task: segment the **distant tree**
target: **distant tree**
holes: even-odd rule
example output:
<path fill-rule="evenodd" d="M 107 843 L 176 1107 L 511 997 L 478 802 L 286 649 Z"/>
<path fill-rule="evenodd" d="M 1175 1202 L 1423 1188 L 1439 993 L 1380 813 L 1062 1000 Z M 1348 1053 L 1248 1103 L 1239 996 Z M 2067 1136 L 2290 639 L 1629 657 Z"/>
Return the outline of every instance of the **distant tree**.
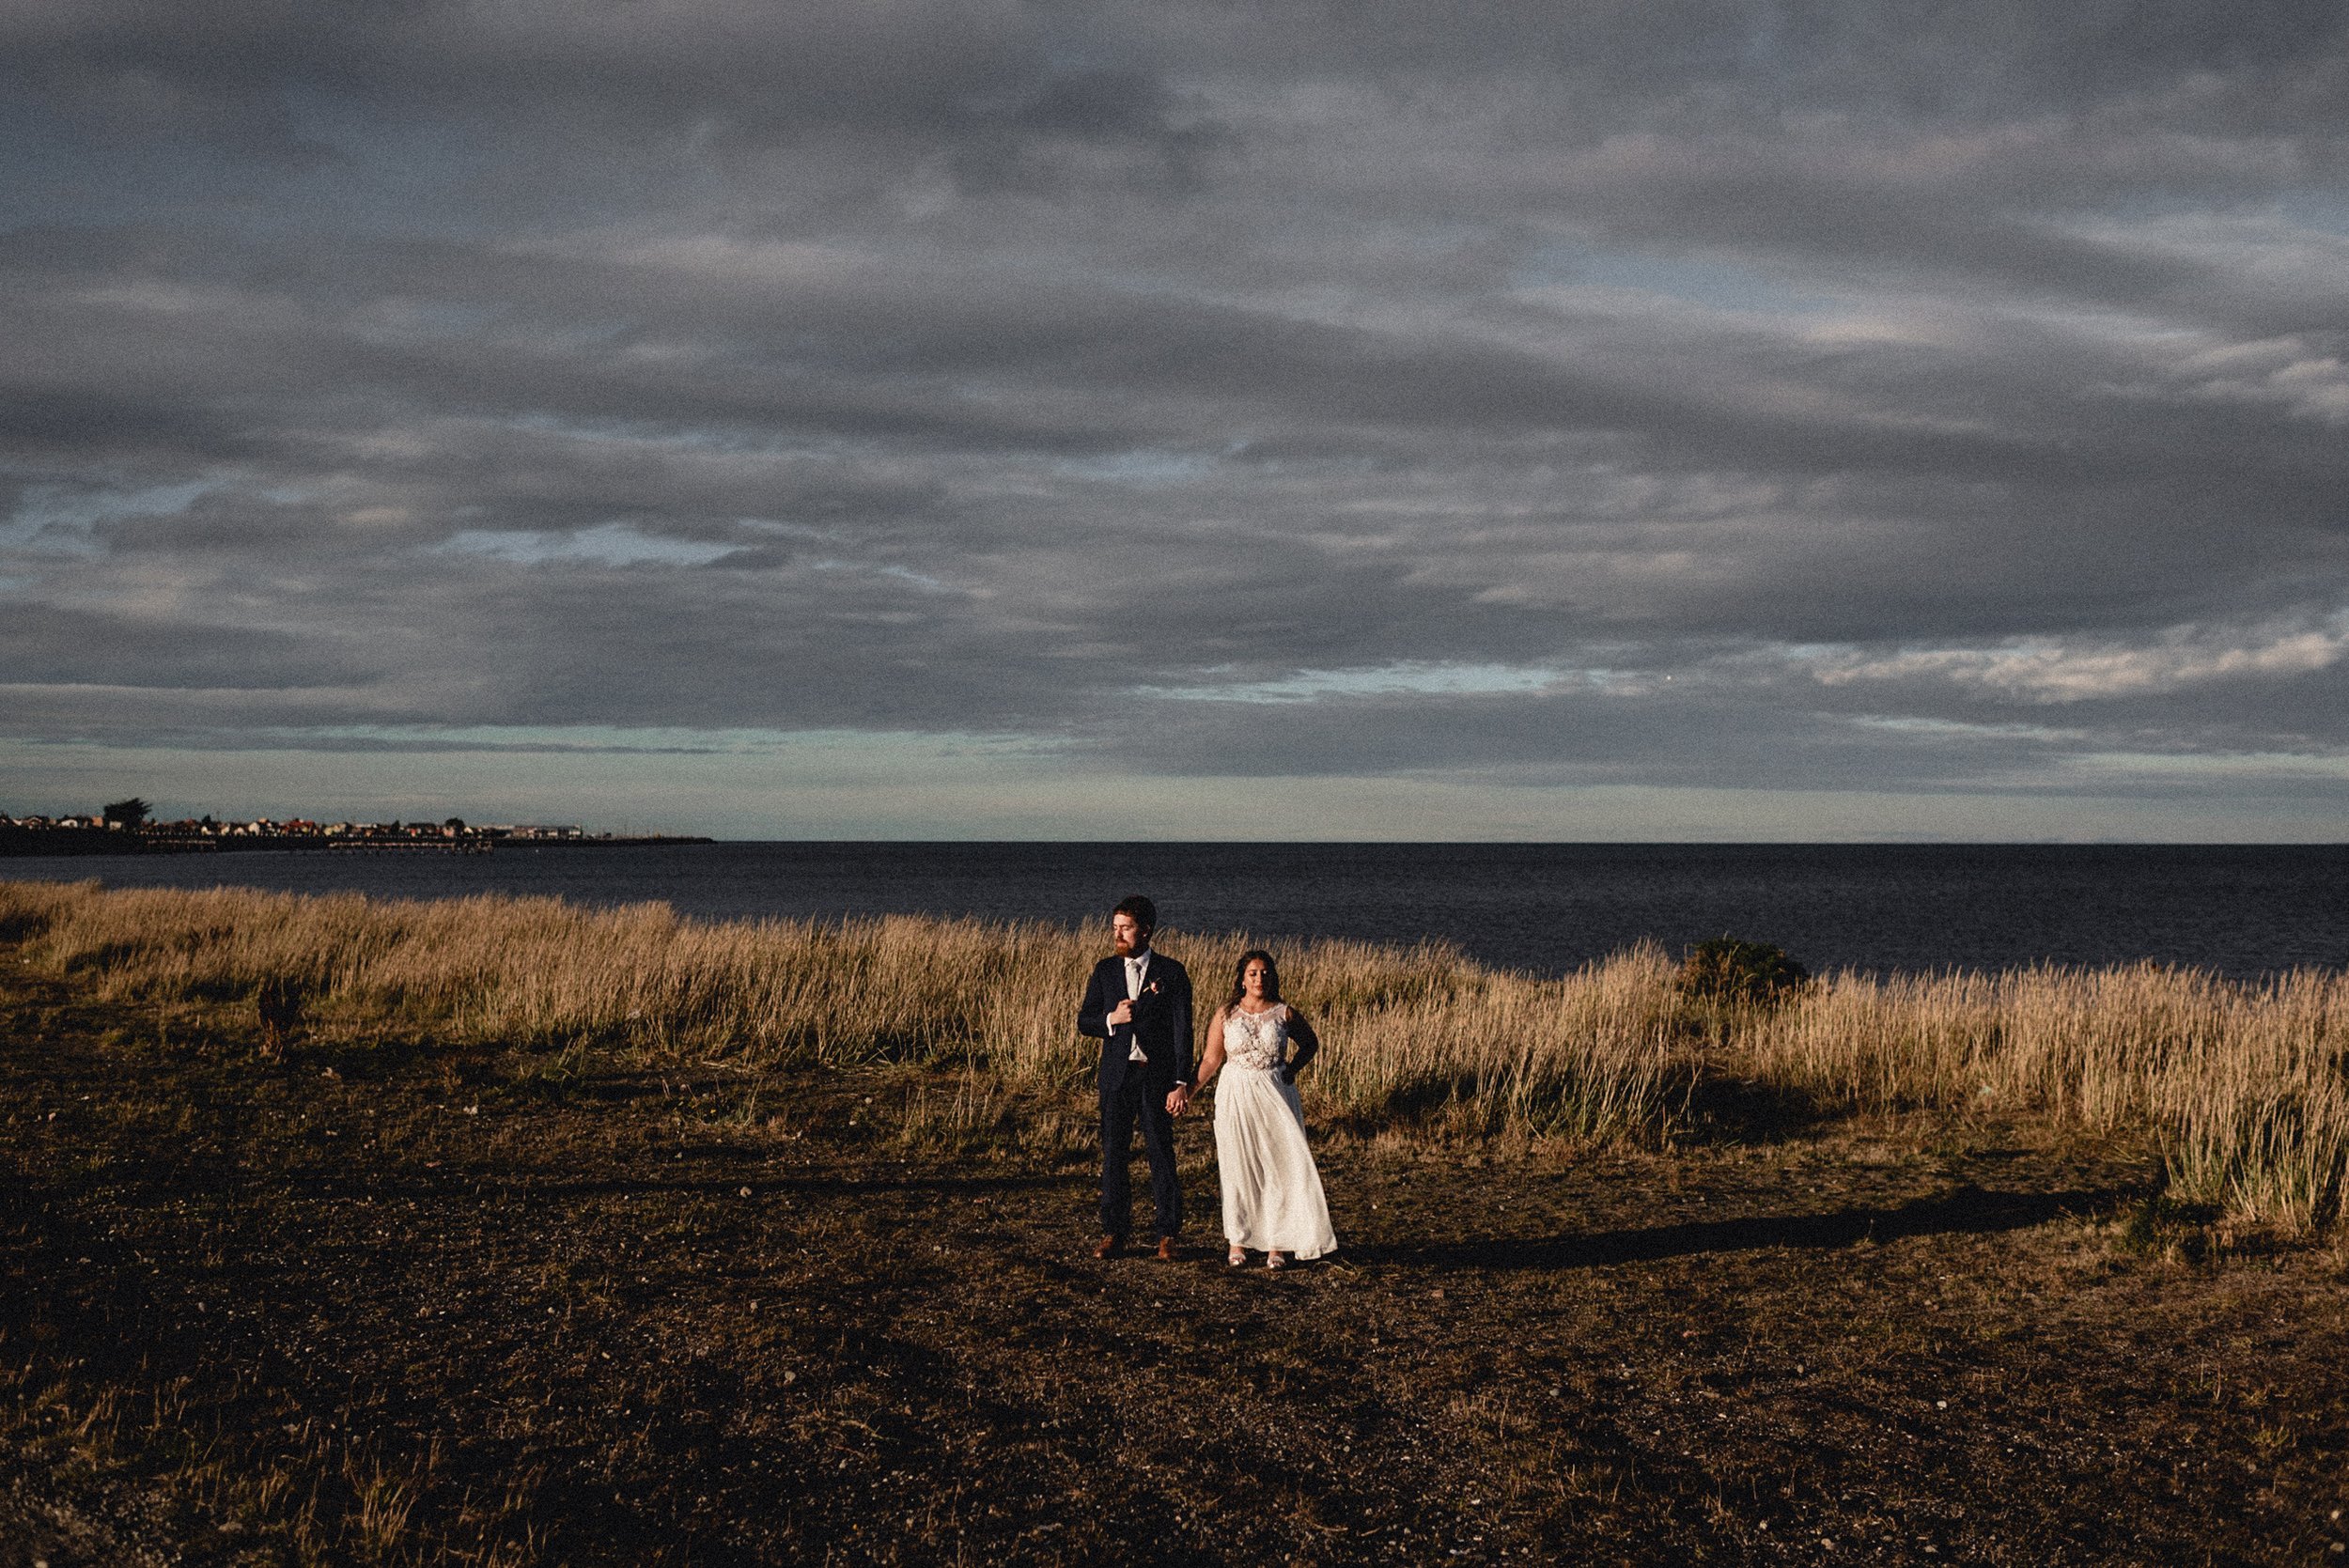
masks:
<path fill-rule="evenodd" d="M 460 833 L 465 831 L 466 825 L 462 818 L 456 816 L 451 816 L 444 821 L 443 826 L 451 831 Z"/>
<path fill-rule="evenodd" d="M 102 808 L 102 820 L 109 822 L 120 822 L 125 828 L 134 830 L 143 825 L 151 814 L 151 806 L 142 799 L 134 797 L 108 804 Z"/>

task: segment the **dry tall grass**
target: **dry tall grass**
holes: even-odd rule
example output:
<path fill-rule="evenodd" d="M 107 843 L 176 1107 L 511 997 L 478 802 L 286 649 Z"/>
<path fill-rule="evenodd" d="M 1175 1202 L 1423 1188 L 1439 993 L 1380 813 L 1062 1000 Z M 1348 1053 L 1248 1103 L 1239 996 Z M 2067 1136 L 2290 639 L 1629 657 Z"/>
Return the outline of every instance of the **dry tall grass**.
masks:
<path fill-rule="evenodd" d="M 732 1059 L 754 1067 L 899 1060 L 969 1066 L 1018 1084 L 1074 1085 L 1096 1059 L 1074 1036 L 1074 1007 L 1100 941 L 1045 924 L 892 917 L 837 922 L 692 922 L 655 903 L 598 911 L 552 900 L 488 897 L 426 903 L 274 894 L 235 889 L 100 891 L 95 884 L 0 883 L 0 932 L 39 969 L 82 980 L 102 1000 L 243 1000 L 282 983 L 297 988 L 312 1031 L 427 1032 L 444 1045 L 617 1048 L 653 1059 Z M 1510 1128 L 1590 1141 L 1654 1136 L 1669 1117 L 1677 1025 L 1661 953 L 1645 950 L 1568 980 L 1543 982 L 1488 971 L 1441 945 L 1399 950 L 1322 940 L 1283 956 L 1291 988 L 1322 1023 L 1321 1102 L 1338 1118 L 1365 1125 L 1434 1117 L 1466 1131 Z M 1200 987 L 1202 1022 L 1251 937 L 1164 934 L 1162 946 L 1184 956 Z"/>
<path fill-rule="evenodd" d="M 1963 973 L 1890 979 L 1833 974 L 1788 1009 L 1747 1017 L 1723 1033 L 1726 1052 L 1745 1075 L 1854 1110 L 1968 1109 L 2030 1114 L 2100 1133 L 2144 1126 L 2159 1131 L 2174 1196 L 2291 1233 L 2320 1228 L 2341 1218 L 2349 1155 L 2349 975 L 2301 970 L 2248 985 L 2148 964 L 2095 970 L 2039 967 L 1996 974 Z"/>
<path fill-rule="evenodd" d="M 1551 1137 L 1584 1144 L 1667 1136 L 1698 1072 L 1723 1072 L 1812 1104 L 1860 1110 L 1991 1110 L 2100 1132 L 2145 1127 L 2160 1137 L 2176 1195 L 2284 1232 L 2306 1233 L 2339 1221 L 2349 1158 L 2349 977 L 2310 970 L 2250 986 L 2155 967 L 1893 978 L 1831 975 L 1781 1008 L 1718 1008 L 1683 1000 L 1662 951 L 1645 946 L 1553 981 L 1490 970 L 1439 944 L 1401 950 L 1324 940 L 1283 955 L 1290 992 L 1317 1017 L 1325 1042 L 1314 1099 L 1325 1113 L 1361 1131 L 1399 1125 L 1459 1134 Z M 914 1059 L 1019 1085 L 1075 1087 L 1094 1058 L 1073 1036 L 1073 1004 L 1100 945 L 1096 938 L 1044 925 L 897 917 L 836 922 L 692 922 L 655 903 L 598 911 L 553 901 L 490 897 L 435 902 L 0 882 L 0 934 L 31 964 L 116 1000 L 247 1000 L 273 982 L 296 987 L 311 1030 L 357 1037 L 398 1032 L 456 1047 L 607 1048 L 648 1060 L 728 1058 L 754 1067 Z M 1162 945 L 1185 958 L 1199 986 L 1203 1022 L 1248 937 L 1166 934 Z"/>

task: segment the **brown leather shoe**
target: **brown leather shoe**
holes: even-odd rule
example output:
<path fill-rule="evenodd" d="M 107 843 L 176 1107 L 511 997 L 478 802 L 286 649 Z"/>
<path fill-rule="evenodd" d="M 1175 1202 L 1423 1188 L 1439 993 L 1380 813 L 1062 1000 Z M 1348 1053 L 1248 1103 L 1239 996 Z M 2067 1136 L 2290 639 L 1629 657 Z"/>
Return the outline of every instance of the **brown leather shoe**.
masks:
<path fill-rule="evenodd" d="M 1173 1237 L 1163 1237 L 1158 1243 L 1156 1254 L 1159 1260 L 1172 1262 L 1177 1259 L 1176 1243 Z"/>
<path fill-rule="evenodd" d="M 1106 1259 L 1117 1256 L 1124 1250 L 1125 1238 L 1117 1235 L 1104 1235 L 1094 1248 L 1093 1254 L 1097 1259 Z"/>

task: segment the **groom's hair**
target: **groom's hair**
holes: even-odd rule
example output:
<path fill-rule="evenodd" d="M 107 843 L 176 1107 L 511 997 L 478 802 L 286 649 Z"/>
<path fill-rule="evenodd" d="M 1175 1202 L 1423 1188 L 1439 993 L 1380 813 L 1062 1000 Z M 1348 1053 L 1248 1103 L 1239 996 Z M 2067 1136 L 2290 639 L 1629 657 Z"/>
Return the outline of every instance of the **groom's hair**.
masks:
<path fill-rule="evenodd" d="M 1137 894 L 1126 897 L 1115 906 L 1112 914 L 1128 915 L 1145 932 L 1155 931 L 1158 921 L 1156 907 L 1153 901 L 1146 896 Z"/>

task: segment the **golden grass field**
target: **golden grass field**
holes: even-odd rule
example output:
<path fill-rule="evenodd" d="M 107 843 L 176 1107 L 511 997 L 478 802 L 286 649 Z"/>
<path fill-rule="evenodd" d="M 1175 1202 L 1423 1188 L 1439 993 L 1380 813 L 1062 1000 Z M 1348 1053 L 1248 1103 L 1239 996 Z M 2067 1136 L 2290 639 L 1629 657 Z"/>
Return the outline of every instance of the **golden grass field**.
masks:
<path fill-rule="evenodd" d="M 1322 940 L 1281 954 L 1288 995 L 1315 1017 L 1326 1046 L 1315 1070 L 1315 1113 L 1343 1137 L 1663 1148 L 1689 1132 L 1691 1105 L 1720 1083 L 1796 1117 L 1919 1110 L 2021 1118 L 2101 1138 L 2141 1132 L 2166 1169 L 2169 1198 L 2234 1227 L 2302 1238 L 2340 1226 L 2349 1150 L 2349 976 L 2301 970 L 2251 985 L 2153 965 L 1893 977 L 1832 972 L 1775 1007 L 1724 1006 L 1683 995 L 1670 955 L 1642 946 L 1555 980 L 1493 970 L 1439 944 L 1403 950 Z M 1074 1045 L 1073 1006 L 1100 939 L 1052 926 L 892 916 L 842 922 L 688 920 L 657 903 L 598 911 L 552 900 L 489 897 L 423 903 L 224 890 L 101 890 L 97 884 L 0 882 L 0 934 L 25 964 L 107 1001 L 245 1006 L 274 994 L 311 1039 L 411 1042 L 440 1049 L 609 1053 L 637 1064 L 722 1061 L 758 1070 L 901 1061 L 963 1069 L 959 1084 L 909 1106 L 908 1137 L 947 1138 L 988 1123 L 994 1094 L 1079 1086 L 1091 1059 Z M 1167 933 L 1159 945 L 1187 961 L 1200 987 L 1202 1024 L 1247 935 Z"/>
<path fill-rule="evenodd" d="M 1102 934 L 966 922 L 716 923 L 509 898 L 426 903 L 0 882 L 0 1564 L 167 1561 L 219 1568 L 806 1563 L 1715 1562 L 2264 1565 L 2349 1553 L 2349 1230 L 2342 1214 L 2345 980 L 2311 970 L 2249 986 L 2152 967 L 1881 979 L 1831 973 L 1765 1004 L 1707 1000 L 1653 946 L 1550 980 L 1492 970 L 1442 947 L 1284 944 L 1283 975 L 1326 1043 L 1301 1087 L 1342 1250 L 1305 1268 L 1226 1267 L 1208 1117 L 1175 1126 L 1187 1195 L 1178 1256 L 1097 1261 L 1093 1061 L 1072 1012 Z M 1244 936 L 1164 933 L 1210 1003 Z"/>

